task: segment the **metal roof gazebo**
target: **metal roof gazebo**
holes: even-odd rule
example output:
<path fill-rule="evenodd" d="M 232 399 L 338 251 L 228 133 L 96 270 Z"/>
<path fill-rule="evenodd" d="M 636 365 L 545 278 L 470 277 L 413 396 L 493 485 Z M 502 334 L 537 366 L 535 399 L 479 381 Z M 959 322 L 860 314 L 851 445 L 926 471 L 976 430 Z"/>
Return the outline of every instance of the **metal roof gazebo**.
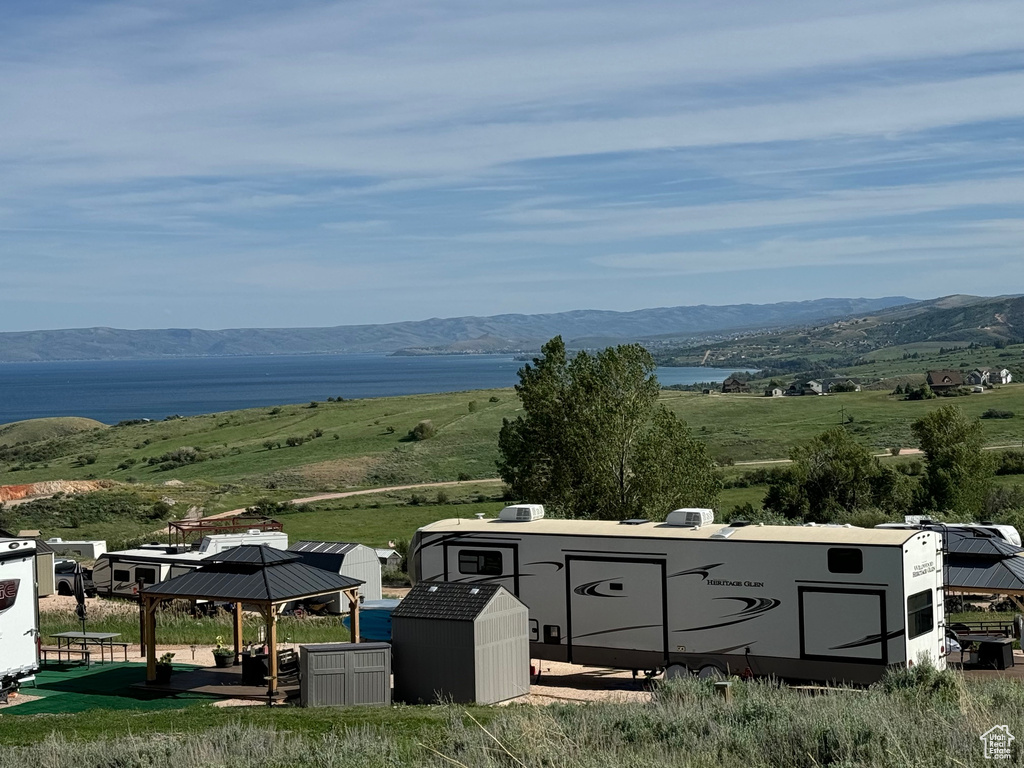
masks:
<path fill-rule="evenodd" d="M 294 601 L 329 594 L 345 593 L 349 601 L 352 642 L 359 642 L 359 604 L 358 591 L 361 581 L 302 563 L 300 555 L 261 545 L 243 545 L 206 558 L 200 568 L 180 576 L 144 588 L 140 597 L 147 661 L 147 683 L 156 681 L 156 612 L 160 601 L 170 599 L 206 599 L 234 602 L 233 634 L 236 664 L 241 653 L 242 633 L 242 603 L 254 605 L 266 621 L 270 679 L 268 694 L 276 694 L 278 673 L 277 646 L 277 613 L 281 605 Z"/>

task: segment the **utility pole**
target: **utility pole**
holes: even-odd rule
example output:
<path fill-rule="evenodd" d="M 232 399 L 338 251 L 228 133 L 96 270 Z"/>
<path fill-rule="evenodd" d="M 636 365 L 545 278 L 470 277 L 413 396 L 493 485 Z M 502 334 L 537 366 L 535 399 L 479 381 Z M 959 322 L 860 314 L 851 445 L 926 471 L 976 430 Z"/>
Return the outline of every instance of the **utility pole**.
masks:
<path fill-rule="evenodd" d="M 839 424 L 844 426 L 845 422 L 845 406 L 841 406 L 840 411 L 840 419 Z"/>

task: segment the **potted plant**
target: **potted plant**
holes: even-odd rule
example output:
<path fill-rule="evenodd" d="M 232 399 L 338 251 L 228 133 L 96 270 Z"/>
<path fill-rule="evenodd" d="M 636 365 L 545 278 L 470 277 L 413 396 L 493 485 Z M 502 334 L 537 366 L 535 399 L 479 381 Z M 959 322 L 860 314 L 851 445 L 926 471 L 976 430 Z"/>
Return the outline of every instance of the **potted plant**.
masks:
<path fill-rule="evenodd" d="M 235 657 L 235 649 L 224 646 L 222 637 L 218 636 L 216 639 L 217 646 L 213 649 L 213 654 L 216 666 L 220 668 L 225 668 L 230 666 L 234 663 Z"/>
<path fill-rule="evenodd" d="M 172 661 L 175 654 L 171 652 L 166 652 L 157 660 L 156 667 L 156 683 L 165 684 L 169 682 L 173 670 Z"/>

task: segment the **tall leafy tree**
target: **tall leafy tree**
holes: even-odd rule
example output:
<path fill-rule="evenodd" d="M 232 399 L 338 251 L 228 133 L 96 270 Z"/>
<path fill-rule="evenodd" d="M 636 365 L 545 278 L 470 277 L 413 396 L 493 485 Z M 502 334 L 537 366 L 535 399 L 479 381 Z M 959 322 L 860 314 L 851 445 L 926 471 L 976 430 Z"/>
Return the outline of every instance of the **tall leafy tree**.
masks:
<path fill-rule="evenodd" d="M 716 503 L 720 484 L 703 445 L 694 440 L 683 422 L 657 405 L 659 390 L 653 357 L 640 345 L 622 345 L 591 354 L 583 351 L 568 361 L 561 336 L 543 346 L 542 356 L 520 370 L 517 391 L 523 405 L 523 416 L 504 421 L 499 437 L 499 473 L 518 498 L 551 505 L 566 516 L 614 519 L 643 514 L 662 516 L 674 506 Z"/>
<path fill-rule="evenodd" d="M 882 466 L 868 450 L 854 441 L 845 428 L 838 427 L 820 434 L 804 445 L 795 447 L 791 452 L 792 465 L 772 473 L 768 490 L 763 503 L 766 508 L 790 518 L 815 522 L 834 522 L 855 511 L 877 508 L 889 515 L 900 515 L 907 511 L 913 497 L 907 479 L 894 470 Z"/>
<path fill-rule="evenodd" d="M 913 423 L 912 430 L 926 459 L 926 471 L 922 486 L 922 504 L 925 509 L 967 516 L 977 515 L 983 511 L 992 483 L 994 464 L 991 458 L 983 452 L 984 438 L 981 423 L 977 420 L 968 419 L 958 406 L 943 406 Z"/>

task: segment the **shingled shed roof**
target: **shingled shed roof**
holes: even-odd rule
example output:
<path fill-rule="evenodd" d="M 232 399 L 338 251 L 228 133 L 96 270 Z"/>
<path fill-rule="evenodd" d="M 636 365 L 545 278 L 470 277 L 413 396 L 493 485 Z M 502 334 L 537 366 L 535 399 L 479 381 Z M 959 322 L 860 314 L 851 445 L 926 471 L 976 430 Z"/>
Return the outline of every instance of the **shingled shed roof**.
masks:
<path fill-rule="evenodd" d="M 194 571 L 145 588 L 144 594 L 151 596 L 186 598 L 206 598 L 216 600 L 277 603 L 356 588 L 362 581 L 298 562 L 299 555 L 264 546 L 246 545 L 227 550 Z"/>
<path fill-rule="evenodd" d="M 454 621 L 474 621 L 502 587 L 500 585 L 476 583 L 469 584 L 445 582 L 420 582 L 413 587 L 409 593 L 392 612 L 392 618 L 440 619 Z"/>

